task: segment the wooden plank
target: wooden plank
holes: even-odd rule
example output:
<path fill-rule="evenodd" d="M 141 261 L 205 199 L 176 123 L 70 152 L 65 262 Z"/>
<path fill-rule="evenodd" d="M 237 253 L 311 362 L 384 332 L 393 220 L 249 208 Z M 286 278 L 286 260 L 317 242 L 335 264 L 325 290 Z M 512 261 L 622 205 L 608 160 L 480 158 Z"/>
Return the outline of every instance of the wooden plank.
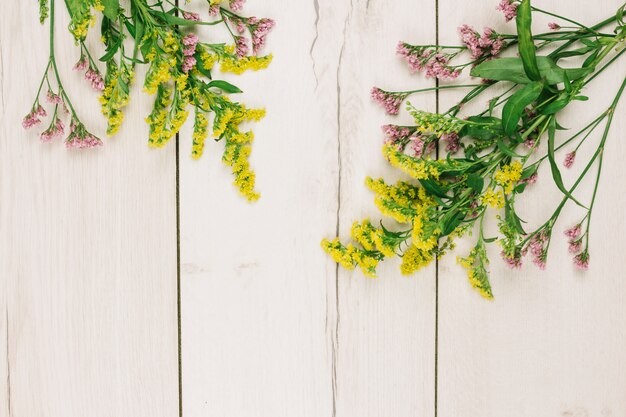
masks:
<path fill-rule="evenodd" d="M 274 53 L 274 63 L 266 70 L 235 77 L 231 75 L 224 77 L 246 91 L 239 100 L 251 107 L 266 107 L 267 117 L 252 127 L 255 133 L 251 164 L 256 171 L 261 200 L 249 205 L 231 185 L 233 178 L 221 159 L 224 144 L 208 141 L 204 156 L 198 161 L 191 160 L 191 128 L 181 133 L 180 172 L 181 248 L 182 363 L 183 409 L 185 416 L 312 416 L 332 415 L 332 401 L 330 332 L 334 325 L 327 309 L 334 310 L 334 302 L 328 299 L 328 285 L 334 286 L 335 267 L 320 248 L 321 238 L 335 234 L 337 194 L 337 129 L 336 64 L 339 46 L 334 36 L 338 30 L 333 12 L 342 13 L 345 4 L 325 1 L 303 3 L 284 0 L 269 2 L 247 2 L 244 10 L 247 14 L 274 18 L 279 23 L 269 36 L 267 50 Z"/>
<path fill-rule="evenodd" d="M 22 116 L 29 110 L 48 55 L 47 26 L 39 26 L 35 2 L 5 3 L 1 19 L 2 93 L 3 110 L 0 147 L 0 274 L 6 282 L 6 308 L 2 307 L 3 361 L 7 361 L 10 374 L 0 409 L 5 409 L 5 392 L 10 395 L 10 416 L 175 416 L 178 412 L 176 286 L 175 148 L 155 152 L 147 147 L 147 126 L 142 119 L 149 111 L 150 99 L 137 90 L 121 132 L 98 150 L 68 151 L 62 143 L 41 144 L 36 132 L 21 129 Z M 80 55 L 66 29 L 68 22 L 62 1 L 57 4 L 57 58 L 65 85 L 85 122 L 96 134 L 105 132 L 96 95 L 72 68 Z M 88 41 L 94 45 L 99 43 L 96 35 Z"/>
<path fill-rule="evenodd" d="M 340 269 L 337 284 L 338 313 L 336 374 L 337 383 L 336 402 L 337 416 L 430 416 L 434 414 L 435 308 L 435 273 L 434 264 L 410 277 L 402 276 L 399 270 L 399 258 L 379 266 L 378 280 L 366 279 L 360 271 L 350 272 Z M 405 62 L 394 53 L 399 40 L 416 43 L 431 43 L 435 37 L 435 2 L 428 0 L 416 1 L 403 0 L 392 3 L 376 1 L 353 1 L 343 22 L 344 32 L 337 42 L 343 42 L 337 86 L 339 91 L 340 113 L 339 137 L 341 142 L 341 204 L 339 214 L 339 235 L 347 238 L 353 221 L 369 217 L 374 224 L 382 217 L 373 203 L 373 194 L 364 184 L 366 176 L 382 177 L 391 182 L 405 177 L 387 163 L 381 153 L 383 138 L 380 126 L 389 123 L 410 123 L 410 117 L 403 109 L 398 116 L 388 116 L 368 95 L 374 85 L 394 92 L 433 86 L 433 81 L 411 74 Z M 420 107 L 435 111 L 435 93 L 410 97 L 411 102 Z M 393 220 L 387 218 L 385 225 L 396 228 Z"/>
<path fill-rule="evenodd" d="M 616 416 L 626 414 L 626 377 L 623 371 L 626 366 L 626 289 L 622 242 L 626 223 L 622 208 L 625 203 L 623 185 L 614 179 L 623 177 L 623 157 L 626 147 L 621 138 L 626 124 L 622 118 L 616 117 L 606 148 L 603 175 L 593 219 L 590 270 L 585 273 L 575 270 L 562 231 L 577 222 L 583 215 L 581 210 L 569 204 L 555 228 L 546 271 L 541 271 L 529 262 L 519 271 L 511 271 L 500 261 L 496 247 L 491 250 L 491 274 L 495 298 L 493 302 L 484 301 L 468 284 L 464 273 L 451 255 L 442 261 L 440 272 L 439 406 L 438 415 L 445 417 L 472 415 L 485 417 L 547 415 L 578 416 Z M 514 32 L 514 23 L 506 24 L 492 2 L 461 5 L 453 0 L 440 0 L 441 38 L 443 43 L 456 42 L 456 27 L 466 22 L 479 28 L 493 25 L 499 32 Z M 564 125 L 573 129 L 607 108 L 624 76 L 626 65 L 625 59 L 599 78 L 585 93 L 591 98 L 589 102 L 574 104 L 559 121 Z M 544 166 L 539 175 L 539 182 L 527 191 L 519 203 L 521 214 L 533 226 L 545 220 L 562 196 L 553 184 L 548 166 Z M 589 24 L 599 21 L 615 12 L 620 2 L 614 1 L 587 2 L 580 0 L 558 3 L 538 0 L 535 5 Z M 587 145 L 577 156 L 576 171 L 579 171 L 594 149 Z M 593 185 L 590 180 L 582 185 L 576 194 L 588 202 Z M 442 110 L 453 103 L 453 94 L 442 94 Z M 538 30 L 554 19 L 538 19 L 534 22 Z M 564 169 L 566 184 L 572 184 L 575 174 Z M 465 254 L 470 248 L 468 243 L 459 246 L 459 254 Z M 622 102 L 616 114 L 624 114 L 626 105 Z M 593 142 L 597 143 L 602 133 L 596 132 Z"/>

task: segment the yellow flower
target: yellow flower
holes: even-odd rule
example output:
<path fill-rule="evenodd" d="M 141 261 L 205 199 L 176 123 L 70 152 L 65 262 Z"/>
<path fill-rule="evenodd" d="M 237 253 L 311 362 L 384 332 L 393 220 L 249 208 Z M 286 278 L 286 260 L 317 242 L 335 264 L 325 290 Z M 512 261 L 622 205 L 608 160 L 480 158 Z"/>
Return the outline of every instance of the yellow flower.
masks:
<path fill-rule="evenodd" d="M 194 129 L 192 136 L 193 141 L 192 146 L 192 158 L 199 159 L 202 155 L 207 134 L 208 121 L 206 117 L 203 113 L 196 111 Z"/>
<path fill-rule="evenodd" d="M 220 70 L 223 72 L 229 72 L 237 74 L 241 74 L 247 70 L 252 70 L 256 71 L 267 68 L 272 60 L 272 54 L 263 57 L 247 56 L 240 59 L 229 58 L 225 58 L 221 61 Z"/>
<path fill-rule="evenodd" d="M 409 275 L 429 264 L 432 261 L 433 257 L 432 253 L 420 249 L 413 245 L 411 245 L 404 253 L 402 257 L 401 270 L 402 274 Z"/>
<path fill-rule="evenodd" d="M 439 173 L 436 167 L 428 164 L 425 160 L 413 158 L 400 152 L 392 145 L 385 145 L 383 148 L 383 153 L 390 163 L 393 166 L 400 169 L 411 176 L 416 179 L 439 178 Z"/>
<path fill-rule="evenodd" d="M 505 194 L 509 194 L 512 192 L 515 185 L 521 178 L 523 165 L 517 160 L 508 165 L 503 166 L 500 170 L 495 173 L 494 178 L 495 182 L 503 188 Z"/>
<path fill-rule="evenodd" d="M 492 188 L 488 188 L 481 198 L 482 204 L 490 206 L 494 208 L 500 209 L 504 207 L 505 203 L 504 196 L 501 190 L 496 191 Z"/>

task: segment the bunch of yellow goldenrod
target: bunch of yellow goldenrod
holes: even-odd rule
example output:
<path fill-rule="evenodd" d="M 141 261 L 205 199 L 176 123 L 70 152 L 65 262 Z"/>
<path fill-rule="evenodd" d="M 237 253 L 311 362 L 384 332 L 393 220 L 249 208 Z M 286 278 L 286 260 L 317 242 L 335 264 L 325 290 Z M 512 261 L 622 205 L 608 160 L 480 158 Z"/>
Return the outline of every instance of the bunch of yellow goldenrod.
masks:
<path fill-rule="evenodd" d="M 101 93 L 100 102 L 107 121 L 107 135 L 115 135 L 124 121 L 124 109 L 130 98 L 130 88 L 134 82 L 136 65 L 148 66 L 142 89 L 155 98 L 152 112 L 145 118 L 150 127 L 148 142 L 153 147 L 163 147 L 177 134 L 186 121 L 190 112 L 194 113 L 192 157 L 198 158 L 202 155 L 206 137 L 226 143 L 222 161 L 232 169 L 238 189 L 249 200 L 256 200 L 259 195 L 254 189 L 255 177 L 248 162 L 254 133 L 243 129 L 243 122 L 259 121 L 265 114 L 263 109 L 248 109 L 245 105 L 232 100 L 230 95 L 242 92 L 235 85 L 215 77 L 219 64 L 219 72 L 240 74 L 248 70 L 266 69 L 273 57 L 258 55 L 275 23 L 271 19 L 241 16 L 243 0 L 207 0 L 207 20 L 170 2 L 150 3 L 146 0 L 132 0 L 127 11 L 121 7 L 119 0 L 67 0 L 65 4 L 71 18 L 69 29 L 81 53 L 73 69 L 83 72 L 91 87 Z M 48 141 L 63 134 L 64 125 L 60 119 L 64 112 L 70 113 L 71 126 L 81 127 L 71 130 L 66 140 L 67 147 L 86 148 L 101 145 L 102 141 L 85 130 L 61 82 L 54 53 L 54 0 L 39 0 L 41 23 L 50 16 L 50 58 L 31 111 L 24 119 L 23 127 L 33 127 L 48 115 L 40 102 L 43 88 L 47 86 L 46 101 L 54 106 L 51 125 L 42 135 L 42 140 Z M 104 62 L 106 69 L 103 75 L 85 42 L 88 32 L 100 17 L 100 36 L 107 50 L 98 60 Z M 193 32 L 199 25 L 217 29 L 222 25 L 232 37 L 232 44 L 205 42 Z"/>

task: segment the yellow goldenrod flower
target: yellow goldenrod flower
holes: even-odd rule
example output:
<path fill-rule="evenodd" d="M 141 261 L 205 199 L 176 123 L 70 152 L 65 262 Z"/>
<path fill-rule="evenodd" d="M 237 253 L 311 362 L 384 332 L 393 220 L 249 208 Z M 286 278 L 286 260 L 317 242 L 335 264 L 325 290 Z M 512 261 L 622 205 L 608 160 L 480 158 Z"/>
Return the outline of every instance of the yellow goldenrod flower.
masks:
<path fill-rule="evenodd" d="M 252 70 L 256 71 L 267 68 L 272 59 L 272 55 L 262 57 L 252 56 L 246 56 L 239 59 L 229 58 L 231 57 L 225 58 L 221 61 L 220 70 L 223 72 L 231 72 L 239 75 L 247 70 Z"/>
<path fill-rule="evenodd" d="M 433 257 L 432 253 L 427 251 L 422 250 L 413 245 L 411 245 L 408 249 L 404 251 L 402 258 L 401 269 L 402 274 L 409 275 L 426 266 L 432 261 Z"/>
<path fill-rule="evenodd" d="M 503 166 L 500 170 L 495 173 L 494 178 L 495 182 L 503 188 L 505 194 L 509 194 L 512 192 L 515 185 L 521 178 L 523 165 L 517 160 L 508 165 Z"/>
<path fill-rule="evenodd" d="M 490 188 L 482 195 L 481 200 L 482 204 L 490 206 L 494 208 L 500 209 L 505 206 L 505 201 L 504 196 L 502 190 L 497 191 L 492 188 Z"/>

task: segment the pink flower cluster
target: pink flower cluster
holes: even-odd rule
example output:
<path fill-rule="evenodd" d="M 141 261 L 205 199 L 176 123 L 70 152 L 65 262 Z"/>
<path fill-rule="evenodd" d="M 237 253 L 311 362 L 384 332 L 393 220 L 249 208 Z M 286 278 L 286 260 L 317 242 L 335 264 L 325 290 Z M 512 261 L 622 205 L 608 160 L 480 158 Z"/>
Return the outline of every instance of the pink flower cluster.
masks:
<path fill-rule="evenodd" d="M 236 11 L 240 11 L 243 7 L 245 0 L 230 0 L 229 2 L 229 6 L 231 10 Z"/>
<path fill-rule="evenodd" d="M 47 114 L 45 110 L 42 106 L 38 104 L 38 105 L 31 110 L 31 112 L 26 115 L 23 120 L 22 123 L 23 128 L 27 129 L 31 127 L 40 123 L 41 121 L 40 117 L 46 117 Z"/>
<path fill-rule="evenodd" d="M 532 261 L 541 269 L 545 269 L 546 265 L 547 253 L 545 247 L 548 242 L 550 237 L 548 232 L 545 229 L 534 235 L 531 239 L 527 249 L 529 250 L 532 257 Z"/>
<path fill-rule="evenodd" d="M 423 158 L 427 156 L 432 154 L 435 150 L 436 144 L 434 140 L 430 140 L 420 135 L 411 137 L 411 156 L 418 158 Z"/>
<path fill-rule="evenodd" d="M 48 129 L 41 133 L 40 138 L 42 142 L 49 142 L 53 139 L 57 137 L 61 137 L 63 135 L 65 127 L 63 123 L 60 119 L 56 119 L 56 122 L 52 124 Z"/>
<path fill-rule="evenodd" d="M 460 142 L 460 138 L 458 134 L 454 132 L 446 133 L 441 136 L 441 140 L 443 140 L 446 145 L 445 150 L 450 153 L 454 154 L 459 150 L 461 146 Z"/>
<path fill-rule="evenodd" d="M 550 22 L 549 24 L 548 22 L 548 28 L 551 30 L 557 30 L 561 29 L 561 26 L 558 24 L 554 22 Z"/>
<path fill-rule="evenodd" d="M 266 38 L 271 30 L 275 25 L 275 21 L 271 19 L 267 18 L 259 19 L 255 17 L 251 17 L 247 19 L 247 24 L 249 25 L 252 37 L 252 41 L 253 53 L 256 54 L 265 44 Z"/>
<path fill-rule="evenodd" d="M 538 174 L 539 173 L 535 172 L 533 174 L 526 178 L 519 181 L 520 184 L 524 184 L 532 185 L 536 183 L 538 178 Z"/>
<path fill-rule="evenodd" d="M 237 36 L 236 39 L 236 54 L 238 58 L 242 58 L 248 54 L 249 49 L 247 41 L 247 38 L 243 36 Z"/>
<path fill-rule="evenodd" d="M 192 12 L 185 12 L 184 10 L 183 14 L 183 18 L 190 21 L 200 21 L 200 15 L 196 13 Z"/>
<path fill-rule="evenodd" d="M 382 126 L 383 133 L 385 134 L 385 144 L 397 144 L 406 141 L 411 135 L 413 131 L 409 128 L 395 125 L 388 124 Z"/>
<path fill-rule="evenodd" d="M 89 81 L 93 89 L 97 91 L 103 91 L 105 86 L 104 81 L 100 73 L 96 68 L 92 68 L 89 64 L 88 60 L 85 56 L 81 56 L 78 62 L 74 65 L 73 69 L 80 72 L 86 69 L 88 70 L 85 73 L 85 79 Z"/>
<path fill-rule="evenodd" d="M 563 163 L 564 167 L 569 169 L 570 168 L 572 167 L 575 161 L 576 153 L 576 151 L 573 151 L 567 154 Z"/>
<path fill-rule="evenodd" d="M 371 91 L 371 96 L 373 100 L 383 106 L 388 114 L 393 115 L 398 114 L 400 106 L 406 97 L 406 94 L 402 93 L 396 93 L 388 92 L 374 86 Z"/>
<path fill-rule="evenodd" d="M 186 73 L 190 71 L 196 64 L 196 58 L 192 55 L 194 55 L 196 51 L 196 47 L 199 40 L 196 34 L 190 33 L 183 37 L 182 42 L 184 46 L 183 51 L 183 55 L 184 57 L 182 65 L 182 70 Z"/>
<path fill-rule="evenodd" d="M 59 105 L 57 104 L 62 104 L 62 100 L 60 96 L 54 93 L 50 90 L 48 90 L 46 96 L 46 101 L 47 101 L 52 104 Z"/>
<path fill-rule="evenodd" d="M 425 71 L 425 77 L 431 77 L 443 80 L 451 80 L 457 78 L 460 74 L 459 69 L 454 69 L 448 65 L 451 58 L 449 55 L 439 52 L 435 52 L 435 50 L 418 46 L 414 46 L 400 41 L 397 47 L 397 53 L 403 57 L 409 65 L 412 72 Z"/>
<path fill-rule="evenodd" d="M 70 133 L 66 141 L 66 147 L 69 148 L 82 149 L 91 148 L 103 145 L 102 140 L 97 137 L 86 130 L 83 124 L 73 119 L 70 125 Z"/>
<path fill-rule="evenodd" d="M 209 16 L 217 16 L 220 11 L 220 6 L 217 4 L 209 7 L 209 11 L 208 12 Z"/>
<path fill-rule="evenodd" d="M 568 249 L 571 254 L 575 254 L 573 259 L 574 265 L 581 269 L 585 270 L 588 269 L 589 259 L 589 254 L 586 249 L 581 252 L 582 248 L 582 243 L 583 237 L 581 237 L 582 227 L 581 222 L 565 231 L 565 235 L 569 238 L 569 247 Z"/>
<path fill-rule="evenodd" d="M 461 25 L 458 29 L 462 41 L 467 47 L 470 52 L 473 59 L 478 59 L 487 56 L 495 56 L 500 53 L 505 43 L 503 38 L 491 28 L 485 28 L 482 35 L 481 35 L 470 26 L 468 25 Z"/>
<path fill-rule="evenodd" d="M 504 15 L 507 22 L 515 18 L 516 17 L 518 4 L 511 0 L 502 0 L 497 7 L 496 10 L 503 12 Z"/>
<path fill-rule="evenodd" d="M 509 257 L 504 250 L 503 252 L 502 250 L 501 254 L 500 254 L 506 265 L 511 269 L 520 269 L 522 265 L 522 260 L 521 256 L 517 256 Z"/>

